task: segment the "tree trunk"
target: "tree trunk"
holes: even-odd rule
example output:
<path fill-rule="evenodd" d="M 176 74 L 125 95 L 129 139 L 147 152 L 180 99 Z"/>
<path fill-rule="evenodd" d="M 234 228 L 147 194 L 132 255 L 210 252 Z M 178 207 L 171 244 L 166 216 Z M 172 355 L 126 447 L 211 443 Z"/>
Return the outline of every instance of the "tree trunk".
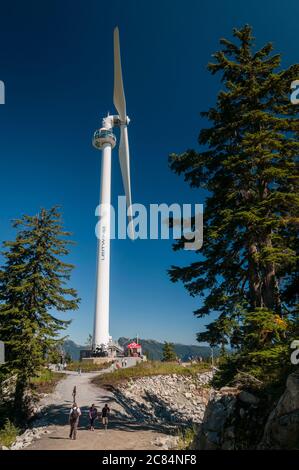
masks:
<path fill-rule="evenodd" d="M 263 303 L 265 307 L 281 315 L 281 305 L 279 291 L 278 281 L 276 275 L 276 271 L 274 262 L 266 262 L 264 269 L 264 276 L 262 289 Z M 264 245 L 268 248 L 272 248 L 272 244 L 271 235 L 269 235 L 265 238 Z"/>
<path fill-rule="evenodd" d="M 25 378 L 21 375 L 18 374 L 15 391 L 13 410 L 14 415 L 16 423 L 22 423 L 24 420 L 26 413 L 25 414 L 24 403 L 24 399 L 26 387 L 26 382 Z"/>
<path fill-rule="evenodd" d="M 255 256 L 257 253 L 257 247 L 255 243 L 251 243 L 248 248 L 248 270 L 249 288 L 250 304 L 252 309 L 258 308 L 263 306 L 262 302 L 261 289 L 261 285 L 258 272 L 257 265 L 257 261 L 255 260 Z"/>

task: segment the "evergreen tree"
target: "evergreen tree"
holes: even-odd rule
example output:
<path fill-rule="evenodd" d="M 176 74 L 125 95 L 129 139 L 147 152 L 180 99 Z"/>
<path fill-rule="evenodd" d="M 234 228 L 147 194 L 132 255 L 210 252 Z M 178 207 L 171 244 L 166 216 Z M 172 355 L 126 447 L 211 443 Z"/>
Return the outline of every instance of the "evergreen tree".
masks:
<path fill-rule="evenodd" d="M 174 350 L 174 346 L 173 343 L 169 342 L 164 342 L 163 351 L 162 349 L 163 355 L 162 361 L 164 362 L 168 362 L 175 361 L 176 359 L 176 354 Z"/>
<path fill-rule="evenodd" d="M 295 224 L 298 220 L 298 178 L 299 132 L 298 107 L 290 104 L 290 83 L 299 76 L 299 65 L 295 64 L 284 70 L 280 68 L 281 58 L 279 54 L 272 54 L 273 47 L 270 42 L 258 50 L 254 50 L 254 40 L 251 27 L 247 25 L 233 32 L 235 43 L 221 38 L 222 49 L 214 54 L 215 61 L 207 66 L 212 74 L 220 73 L 223 86 L 218 95 L 216 105 L 200 115 L 210 120 L 211 126 L 200 131 L 199 144 L 203 146 L 202 151 L 188 150 L 182 155 L 170 155 L 170 168 L 178 174 L 183 174 L 190 187 L 203 188 L 208 191 L 204 215 L 204 242 L 200 258 L 187 267 L 172 266 L 169 272 L 172 281 L 182 281 L 191 295 L 203 297 L 203 304 L 194 313 L 199 317 L 218 312 L 218 317 L 208 325 L 206 331 L 198 334 L 198 341 L 207 341 L 212 345 L 229 345 L 240 351 L 255 352 L 263 346 L 270 349 L 288 342 L 294 333 L 296 290 L 298 254 L 298 240 Z M 254 328 L 266 335 L 266 343 L 255 341 L 251 335 Z M 183 238 L 173 247 L 177 250 L 183 247 Z M 263 332 L 263 327 L 266 323 L 268 328 Z"/>
<path fill-rule="evenodd" d="M 49 210 L 42 209 L 38 215 L 34 216 L 25 215 L 20 220 L 16 220 L 13 225 L 18 231 L 15 240 L 4 242 L 5 251 L 2 253 L 6 262 L 0 272 L 0 324 L 1 338 L 5 341 L 7 355 L 5 367 L 8 372 L 17 374 L 17 384 L 15 398 L 15 409 L 19 413 L 22 408 L 25 391 L 29 384 L 30 380 L 44 363 L 46 358 L 46 354 L 54 348 L 56 342 L 60 342 L 58 336 L 61 330 L 65 329 L 69 322 L 56 317 L 54 311 L 64 311 L 77 309 L 79 300 L 76 291 L 66 285 L 73 266 L 62 261 L 61 257 L 69 253 L 68 246 L 71 242 L 66 238 L 71 234 L 63 231 L 61 217 L 58 209 L 54 207 Z"/>
<path fill-rule="evenodd" d="M 61 347 L 55 344 L 54 343 L 53 347 L 50 347 L 47 352 L 47 356 L 46 358 L 48 363 L 51 364 L 60 364 L 63 356 Z"/>

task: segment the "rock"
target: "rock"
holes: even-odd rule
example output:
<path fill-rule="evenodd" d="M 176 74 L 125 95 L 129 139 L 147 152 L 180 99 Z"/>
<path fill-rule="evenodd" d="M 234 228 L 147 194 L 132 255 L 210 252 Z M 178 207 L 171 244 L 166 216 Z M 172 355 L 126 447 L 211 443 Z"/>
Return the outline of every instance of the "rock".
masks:
<path fill-rule="evenodd" d="M 158 440 L 154 442 L 154 446 L 155 445 L 159 447 L 161 447 L 165 444 L 160 440 L 161 441 Z"/>
<path fill-rule="evenodd" d="M 212 389 L 202 389 L 201 384 L 209 382 L 212 376 L 211 372 L 205 372 L 193 377 L 183 376 L 176 374 L 165 376 L 162 375 L 158 376 L 140 378 L 131 383 L 129 392 L 127 387 L 120 385 L 117 389 L 116 393 L 121 401 L 127 404 L 131 409 L 133 408 L 132 414 L 136 419 L 149 422 L 158 422 L 164 426 L 184 425 L 201 424 L 205 410 Z"/>
<path fill-rule="evenodd" d="M 23 447 L 23 443 L 21 442 L 16 442 L 11 446 L 11 450 L 18 450 L 22 448 Z"/>
<path fill-rule="evenodd" d="M 260 399 L 252 394 L 243 390 L 242 390 L 239 395 L 239 398 L 242 402 L 253 405 L 257 405 L 260 401 Z"/>
<path fill-rule="evenodd" d="M 14 450 L 18 450 L 28 446 L 32 443 L 33 440 L 38 439 L 45 433 L 49 433 L 52 432 L 43 427 L 36 427 L 34 428 L 29 428 L 21 435 L 17 436 L 17 437 L 14 443 L 12 444 L 11 449 Z"/>
<path fill-rule="evenodd" d="M 192 449 L 205 450 L 220 449 L 224 450 L 243 449 L 298 449 L 299 443 L 299 370 L 288 377 L 285 391 L 275 407 L 267 418 L 269 411 L 266 404 L 253 394 L 244 390 L 239 393 L 235 393 L 237 389 L 232 387 L 226 387 L 218 391 L 213 390 L 210 396 L 210 400 L 205 410 L 203 420 L 198 433 L 192 445 Z M 263 438 L 259 438 L 263 431 Z"/>
<path fill-rule="evenodd" d="M 6 446 L 2 445 L 1 450 L 11 450 Z"/>
<path fill-rule="evenodd" d="M 219 444 L 220 440 L 220 436 L 219 436 L 218 432 L 214 431 L 208 431 L 206 435 L 208 445 L 211 444 Z"/>
<path fill-rule="evenodd" d="M 198 434 L 194 441 L 193 448 L 201 450 L 232 449 L 234 446 L 235 431 L 232 423 L 234 414 L 236 409 L 237 397 L 226 394 L 220 395 L 222 394 L 218 392 L 213 394 L 209 403 L 205 411 L 203 421 Z"/>
<path fill-rule="evenodd" d="M 162 436 L 164 437 L 156 438 L 152 443 L 152 444 L 162 448 L 163 449 L 167 450 L 170 449 L 174 449 L 177 447 L 179 439 L 177 436 Z"/>
<path fill-rule="evenodd" d="M 223 444 L 222 445 L 222 450 L 233 450 L 235 449 L 234 442 L 230 440 L 225 440 Z"/>
<path fill-rule="evenodd" d="M 287 380 L 286 386 L 291 398 L 292 402 L 292 408 L 299 408 L 299 372 L 297 372 L 290 375 L 289 376 Z"/>
<path fill-rule="evenodd" d="M 237 387 L 229 387 L 225 386 L 227 387 L 222 387 L 220 390 L 221 393 L 223 394 L 234 395 L 238 393 L 239 391 Z"/>
<path fill-rule="evenodd" d="M 259 445 L 259 449 L 298 449 L 299 441 L 299 371 L 296 371 L 287 378 L 286 389 L 273 411 L 269 415 L 265 428 L 263 437 Z"/>
<path fill-rule="evenodd" d="M 234 427 L 233 426 L 229 426 L 231 427 L 226 428 L 224 435 L 225 433 L 225 439 L 234 439 L 235 437 Z"/>

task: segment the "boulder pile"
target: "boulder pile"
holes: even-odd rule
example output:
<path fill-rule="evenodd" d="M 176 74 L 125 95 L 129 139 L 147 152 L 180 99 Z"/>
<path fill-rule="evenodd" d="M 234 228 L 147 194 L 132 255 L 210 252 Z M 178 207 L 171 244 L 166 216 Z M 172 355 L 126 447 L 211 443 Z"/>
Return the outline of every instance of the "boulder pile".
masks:
<path fill-rule="evenodd" d="M 138 378 L 118 387 L 116 391 L 116 396 L 123 406 L 130 411 L 133 416 L 140 421 L 162 424 L 169 427 L 200 424 L 202 421 L 212 390 L 208 384 L 212 377 L 213 373 L 209 370 L 208 372 L 200 373 L 195 376 L 189 376 L 173 374 L 171 375 L 160 375 L 149 377 Z"/>

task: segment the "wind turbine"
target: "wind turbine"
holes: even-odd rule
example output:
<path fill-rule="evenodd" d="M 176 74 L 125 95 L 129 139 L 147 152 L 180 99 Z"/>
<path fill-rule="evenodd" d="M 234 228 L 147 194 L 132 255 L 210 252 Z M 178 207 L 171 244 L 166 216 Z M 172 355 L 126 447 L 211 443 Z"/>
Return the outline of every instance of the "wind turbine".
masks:
<path fill-rule="evenodd" d="M 118 114 L 112 116 L 108 114 L 102 121 L 102 127 L 94 132 L 93 141 L 93 146 L 102 151 L 101 185 L 100 196 L 100 206 L 101 210 L 98 228 L 97 265 L 96 298 L 95 305 L 93 339 L 92 347 L 93 351 L 102 350 L 107 350 L 111 338 L 109 335 L 109 295 L 110 253 L 110 216 L 111 186 L 111 160 L 112 150 L 116 144 L 116 138 L 112 131 L 114 127 L 120 127 L 119 159 L 126 198 L 128 220 L 129 222 L 129 236 L 133 240 L 131 198 L 130 165 L 128 135 L 127 127 L 130 121 L 126 112 L 126 103 L 124 91 L 121 65 L 119 35 L 118 26 L 114 30 L 114 87 L 113 102 Z"/>

